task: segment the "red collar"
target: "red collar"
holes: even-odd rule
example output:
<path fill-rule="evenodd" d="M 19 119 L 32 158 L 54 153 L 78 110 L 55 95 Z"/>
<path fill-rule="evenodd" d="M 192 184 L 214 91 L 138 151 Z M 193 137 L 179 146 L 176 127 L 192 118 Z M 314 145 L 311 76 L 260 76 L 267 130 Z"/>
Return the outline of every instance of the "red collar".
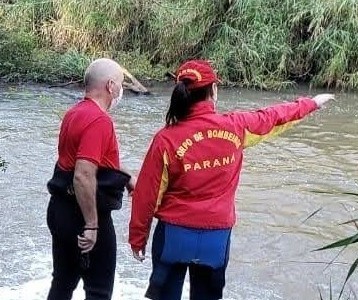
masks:
<path fill-rule="evenodd" d="M 194 104 L 191 108 L 188 118 L 196 117 L 200 115 L 209 114 L 214 114 L 215 112 L 215 107 L 213 101 L 209 100 L 204 100 L 206 101 L 200 101 Z"/>
<path fill-rule="evenodd" d="M 106 114 L 108 114 L 108 112 L 106 110 L 102 109 L 102 108 L 97 101 L 92 98 L 90 98 L 86 96 L 83 99 L 83 101 L 87 101 L 94 104 L 95 105 L 103 112 Z"/>

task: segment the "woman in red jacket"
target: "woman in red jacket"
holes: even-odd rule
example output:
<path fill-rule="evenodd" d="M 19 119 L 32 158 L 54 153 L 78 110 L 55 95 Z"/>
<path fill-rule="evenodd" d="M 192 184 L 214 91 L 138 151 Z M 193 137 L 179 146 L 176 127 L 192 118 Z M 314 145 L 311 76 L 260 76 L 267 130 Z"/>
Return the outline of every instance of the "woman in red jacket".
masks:
<path fill-rule="evenodd" d="M 276 105 L 254 112 L 234 112 L 226 114 L 220 114 L 215 111 L 215 103 L 217 99 L 217 77 L 208 61 L 192 60 L 183 64 L 177 71 L 177 83 L 172 94 L 170 106 L 166 116 L 166 126 L 156 134 L 144 160 L 133 196 L 131 220 L 129 230 L 129 242 L 132 248 L 134 257 L 140 261 L 144 260 L 145 249 L 153 217 L 159 220 L 153 236 L 152 253 L 153 270 L 149 287 L 146 293 L 147 298 L 159 300 L 180 300 L 185 276 L 188 268 L 190 276 L 190 300 L 212 300 L 221 299 L 225 280 L 225 272 L 228 261 L 231 229 L 235 222 L 235 194 L 239 181 L 244 149 L 272 135 L 282 131 L 297 122 L 334 96 L 327 94 L 319 95 L 313 98 L 300 98 L 295 102 Z"/>

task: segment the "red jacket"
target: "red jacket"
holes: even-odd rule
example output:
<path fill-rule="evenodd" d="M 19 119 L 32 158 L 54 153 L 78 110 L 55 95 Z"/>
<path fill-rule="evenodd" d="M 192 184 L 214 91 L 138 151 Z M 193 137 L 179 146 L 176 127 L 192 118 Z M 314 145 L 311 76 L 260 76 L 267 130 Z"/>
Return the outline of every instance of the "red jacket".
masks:
<path fill-rule="evenodd" d="M 176 125 L 163 128 L 155 136 L 144 160 L 132 199 L 132 211 L 129 232 L 129 242 L 134 250 L 140 250 L 145 246 L 148 237 L 153 216 L 161 220 L 172 224 L 196 228 L 211 229 L 220 229 L 231 228 L 236 221 L 234 204 L 235 194 L 239 180 L 243 157 L 243 149 L 283 131 L 317 108 L 315 102 L 308 98 L 301 98 L 295 102 L 277 105 L 254 112 L 235 112 L 227 114 L 215 113 L 213 101 L 202 101 L 195 104 L 189 117 Z"/>

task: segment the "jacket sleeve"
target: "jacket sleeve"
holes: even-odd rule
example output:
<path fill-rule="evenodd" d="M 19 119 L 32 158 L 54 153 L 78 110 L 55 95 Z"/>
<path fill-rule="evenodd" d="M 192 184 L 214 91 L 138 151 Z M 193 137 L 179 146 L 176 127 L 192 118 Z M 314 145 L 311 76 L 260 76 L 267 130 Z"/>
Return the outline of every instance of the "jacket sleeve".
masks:
<path fill-rule="evenodd" d="M 132 204 L 131 217 L 129 227 L 129 242 L 132 249 L 138 251 L 144 249 L 148 238 L 153 217 L 155 212 L 161 203 L 164 194 L 168 186 L 168 167 L 169 163 L 167 153 L 159 139 L 155 136 L 147 153 L 141 168 L 133 195 L 132 200 Z"/>
<path fill-rule="evenodd" d="M 256 144 L 269 138 L 280 134 L 287 130 L 302 120 L 306 115 L 319 108 L 311 98 L 305 98 L 303 97 L 298 99 L 294 102 L 275 105 L 267 108 L 252 112 L 247 112 L 235 113 L 237 125 L 244 129 L 244 142 L 243 144 L 244 148 L 256 145 Z"/>

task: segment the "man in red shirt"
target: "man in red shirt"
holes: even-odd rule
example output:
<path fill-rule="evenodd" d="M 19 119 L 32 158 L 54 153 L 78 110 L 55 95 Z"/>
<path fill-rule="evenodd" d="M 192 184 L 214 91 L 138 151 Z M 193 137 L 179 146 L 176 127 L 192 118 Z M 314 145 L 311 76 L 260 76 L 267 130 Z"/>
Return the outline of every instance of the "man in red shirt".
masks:
<path fill-rule="evenodd" d="M 244 149 L 283 131 L 301 120 L 334 96 L 325 94 L 313 98 L 301 97 L 294 102 L 279 104 L 253 112 L 234 112 L 222 114 L 216 112 L 215 105 L 217 98 L 217 77 L 209 63 L 201 60 L 193 60 L 183 64 L 177 71 L 177 83 L 173 91 L 166 119 L 166 126 L 155 135 L 142 166 L 132 200 L 132 211 L 129 229 L 129 241 L 136 259 L 143 261 L 153 217 L 157 217 L 158 221 L 153 237 L 152 250 L 152 260 L 153 270 L 145 297 L 157 300 L 180 300 L 185 276 L 188 268 L 190 276 L 190 300 L 214 300 L 221 299 L 225 280 L 225 271 L 229 257 L 231 227 L 236 223 L 235 208 L 235 195 L 239 181 L 244 153 Z"/>
<path fill-rule="evenodd" d="M 109 59 L 98 59 L 91 63 L 84 76 L 85 90 L 85 97 L 66 112 L 62 122 L 59 136 L 58 153 L 58 159 L 52 179 L 48 183 L 48 187 L 51 197 L 47 214 L 47 221 L 52 237 L 53 259 L 53 279 L 47 300 L 69 300 L 81 277 L 84 282 L 84 288 L 87 300 L 101 299 L 106 300 L 111 299 L 113 288 L 116 259 L 116 238 L 111 215 L 111 210 L 120 208 L 125 186 L 130 191 L 134 188 L 133 178 L 127 173 L 121 171 L 117 139 L 112 120 L 107 111 L 114 107 L 122 97 L 123 72 L 117 63 Z"/>

